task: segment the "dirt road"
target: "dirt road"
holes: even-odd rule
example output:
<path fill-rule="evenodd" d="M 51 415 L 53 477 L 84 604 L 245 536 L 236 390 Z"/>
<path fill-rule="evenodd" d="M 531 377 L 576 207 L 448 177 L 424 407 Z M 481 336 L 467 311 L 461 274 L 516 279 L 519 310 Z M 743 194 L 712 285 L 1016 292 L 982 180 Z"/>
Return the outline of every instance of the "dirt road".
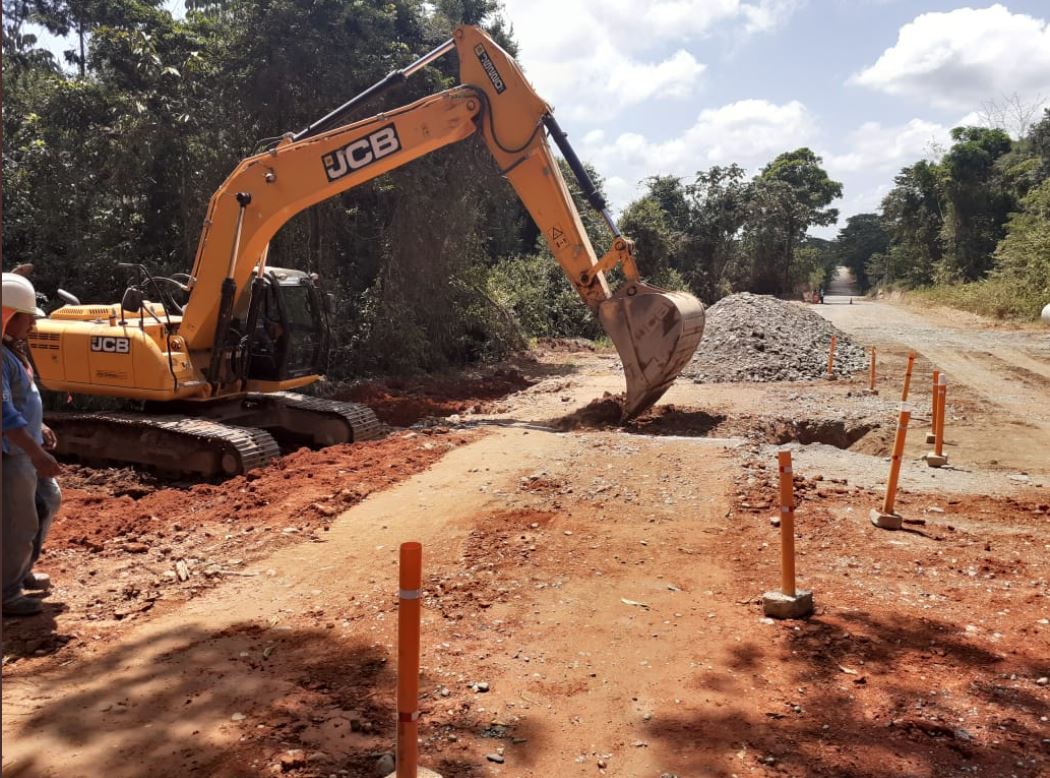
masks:
<path fill-rule="evenodd" d="M 134 532 L 152 532 L 141 550 L 123 524 L 86 547 L 72 543 L 47 558 L 64 565 L 47 615 L 58 640 L 29 643 L 30 625 L 5 621 L 4 776 L 373 776 L 393 744 L 397 544 L 410 539 L 424 542 L 424 646 L 420 726 L 422 763 L 453 776 L 962 776 L 1038 776 L 1050 769 L 1050 534 L 1050 436 L 1045 435 L 1050 385 L 992 369 L 984 350 L 1036 374 L 1050 369 L 1050 353 L 1038 334 L 996 329 L 885 304 L 856 303 L 820 309 L 839 326 L 886 355 L 879 397 L 859 391 L 867 381 L 725 386 L 678 382 L 657 411 L 626 430 L 612 428 L 590 401 L 621 388 L 615 357 L 601 352 L 547 349 L 504 398 L 447 406 L 458 413 L 425 431 L 398 432 L 365 455 L 319 452 L 234 484 L 182 488 L 177 531 L 162 529 L 166 490 L 121 500 Z M 879 502 L 904 352 L 921 351 L 915 402 L 935 356 L 961 386 L 951 396 L 951 470 L 933 471 L 917 461 L 926 445 L 910 443 L 899 507 L 915 524 L 891 534 L 871 527 L 866 512 Z M 778 532 L 769 524 L 775 498 L 774 451 L 785 443 L 796 453 L 800 584 L 815 591 L 817 614 L 801 624 L 764 619 L 759 596 L 778 583 Z M 158 592 L 155 606 L 117 616 L 111 598 L 141 603 L 128 589 Z M 169 571 L 198 548 L 186 580 Z M 88 503 L 59 522 L 92 522 Z"/>
<path fill-rule="evenodd" d="M 838 327 L 896 358 L 893 365 L 910 350 L 948 375 L 950 397 L 958 386 L 964 387 L 964 396 L 977 402 L 983 415 L 1001 425 L 998 436 L 985 424 L 980 430 L 982 440 L 966 439 L 977 450 L 975 462 L 989 466 L 1003 454 L 1014 467 L 1038 467 L 1050 461 L 1050 349 L 1050 334 L 1045 327 L 1023 328 L 990 325 L 971 315 L 946 309 L 921 310 L 849 297 L 849 288 L 841 280 L 830 288 L 842 296 L 827 296 L 828 303 L 817 311 Z M 920 383 L 916 389 L 925 390 L 926 386 Z"/>

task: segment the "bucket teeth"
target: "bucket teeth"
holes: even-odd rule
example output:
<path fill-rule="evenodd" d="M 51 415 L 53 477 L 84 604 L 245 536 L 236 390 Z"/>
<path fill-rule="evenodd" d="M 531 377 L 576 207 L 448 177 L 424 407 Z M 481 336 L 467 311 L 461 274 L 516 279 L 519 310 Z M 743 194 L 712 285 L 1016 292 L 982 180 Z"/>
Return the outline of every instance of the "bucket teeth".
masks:
<path fill-rule="evenodd" d="M 625 420 L 637 416 L 656 402 L 690 361 L 703 335 L 704 313 L 702 304 L 693 296 L 684 292 L 670 292 L 641 283 L 627 283 L 598 308 L 599 320 L 616 347 L 623 365 L 626 381 Z"/>

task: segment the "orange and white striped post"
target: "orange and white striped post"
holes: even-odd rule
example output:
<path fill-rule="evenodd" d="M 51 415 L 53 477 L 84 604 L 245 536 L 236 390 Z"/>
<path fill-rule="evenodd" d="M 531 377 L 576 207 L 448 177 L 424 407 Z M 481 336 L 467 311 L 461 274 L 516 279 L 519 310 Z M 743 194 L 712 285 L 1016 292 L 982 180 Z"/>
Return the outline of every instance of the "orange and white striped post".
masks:
<path fill-rule="evenodd" d="M 813 609 L 812 591 L 797 591 L 795 576 L 794 517 L 795 505 L 793 490 L 793 474 L 791 451 L 779 451 L 778 455 L 781 552 L 781 592 L 767 592 L 763 599 L 765 615 L 776 618 L 803 618 L 811 613 Z"/>
<path fill-rule="evenodd" d="M 794 519 L 793 473 L 791 451 L 780 451 L 778 456 L 780 512 L 781 555 L 782 569 L 782 592 L 786 595 L 794 597 L 796 593 L 795 580 Z"/>
<path fill-rule="evenodd" d="M 947 387 L 946 376 L 941 375 L 939 381 L 935 398 L 937 409 L 936 424 L 934 436 L 934 451 L 923 458 L 930 467 L 941 467 L 947 464 L 948 458 L 943 452 L 944 427 L 946 412 L 946 395 Z"/>
<path fill-rule="evenodd" d="M 886 492 L 881 511 L 873 508 L 870 513 L 870 518 L 873 524 L 879 528 L 895 530 L 900 529 L 902 525 L 902 518 L 894 512 L 894 506 L 907 430 L 908 423 L 910 419 L 910 411 L 902 407 L 899 416 Z"/>
<path fill-rule="evenodd" d="M 835 335 L 831 335 L 827 371 L 828 378 L 833 378 L 834 376 L 833 370 L 834 364 L 834 359 L 837 339 Z"/>
<path fill-rule="evenodd" d="M 937 400 L 940 371 L 935 369 L 932 374 L 931 407 L 931 429 L 926 438 L 926 443 L 934 443 L 935 439 L 937 424 L 938 404 Z"/>
<path fill-rule="evenodd" d="M 906 402 L 908 397 L 913 370 L 914 362 L 917 355 L 913 352 L 909 352 L 904 382 L 902 390 L 901 399 L 902 403 Z"/>
<path fill-rule="evenodd" d="M 869 391 L 874 393 L 876 390 L 876 347 L 872 345 L 870 355 L 869 386 Z"/>
<path fill-rule="evenodd" d="M 398 713 L 396 751 L 396 778 L 418 778 L 418 688 L 419 684 L 422 569 L 422 548 L 419 542 L 407 542 L 400 545 L 398 629 L 398 670 L 397 707 Z"/>

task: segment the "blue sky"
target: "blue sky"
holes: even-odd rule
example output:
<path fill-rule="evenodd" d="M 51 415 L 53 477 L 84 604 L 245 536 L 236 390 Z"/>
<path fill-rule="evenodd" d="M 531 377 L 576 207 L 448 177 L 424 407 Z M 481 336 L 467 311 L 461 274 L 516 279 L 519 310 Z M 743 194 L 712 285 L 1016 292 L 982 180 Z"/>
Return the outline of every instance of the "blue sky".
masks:
<path fill-rule="evenodd" d="M 984 123 L 989 100 L 1004 106 L 1013 95 L 1024 105 L 1050 102 L 1050 0 L 1017 0 L 980 4 L 923 0 L 503 0 L 520 47 L 520 61 L 539 93 L 550 102 L 580 155 L 600 171 L 615 211 L 642 193 L 641 181 L 655 174 L 675 174 L 689 182 L 698 170 L 736 162 L 755 173 L 778 153 L 806 145 L 822 156 L 829 174 L 844 185 L 839 225 L 813 231 L 830 239 L 850 214 L 875 210 L 899 168 L 947 147 L 952 126 Z M 181 14 L 182 0 L 168 0 L 167 7 Z"/>
<path fill-rule="evenodd" d="M 650 175 L 672 173 L 689 181 L 697 170 L 736 161 L 754 173 L 777 154 L 806 144 L 822 156 L 828 173 L 844 184 L 839 225 L 813 232 L 831 238 L 850 214 L 876 209 L 899 169 L 949 144 L 948 130 L 961 123 L 981 123 L 982 104 L 1015 95 L 1025 104 L 1050 100 L 1050 1 L 1032 0 L 968 6 L 959 2 L 876 0 L 608 0 L 593 3 L 564 0 L 506 0 L 507 12 L 521 46 L 520 58 L 538 91 L 551 102 L 582 157 L 598 166 L 615 206 L 622 207 L 641 192 L 637 182 Z"/>

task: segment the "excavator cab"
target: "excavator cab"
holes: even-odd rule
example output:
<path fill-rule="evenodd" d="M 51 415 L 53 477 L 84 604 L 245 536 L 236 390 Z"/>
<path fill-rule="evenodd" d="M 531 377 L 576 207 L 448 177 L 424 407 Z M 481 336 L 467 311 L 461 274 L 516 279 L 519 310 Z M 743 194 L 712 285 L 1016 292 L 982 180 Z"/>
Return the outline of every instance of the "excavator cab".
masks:
<path fill-rule="evenodd" d="M 265 273 L 253 294 L 241 328 L 248 341 L 246 375 L 249 380 L 282 381 L 325 373 L 330 339 L 327 306 L 314 277 L 301 271 L 272 267 Z"/>

